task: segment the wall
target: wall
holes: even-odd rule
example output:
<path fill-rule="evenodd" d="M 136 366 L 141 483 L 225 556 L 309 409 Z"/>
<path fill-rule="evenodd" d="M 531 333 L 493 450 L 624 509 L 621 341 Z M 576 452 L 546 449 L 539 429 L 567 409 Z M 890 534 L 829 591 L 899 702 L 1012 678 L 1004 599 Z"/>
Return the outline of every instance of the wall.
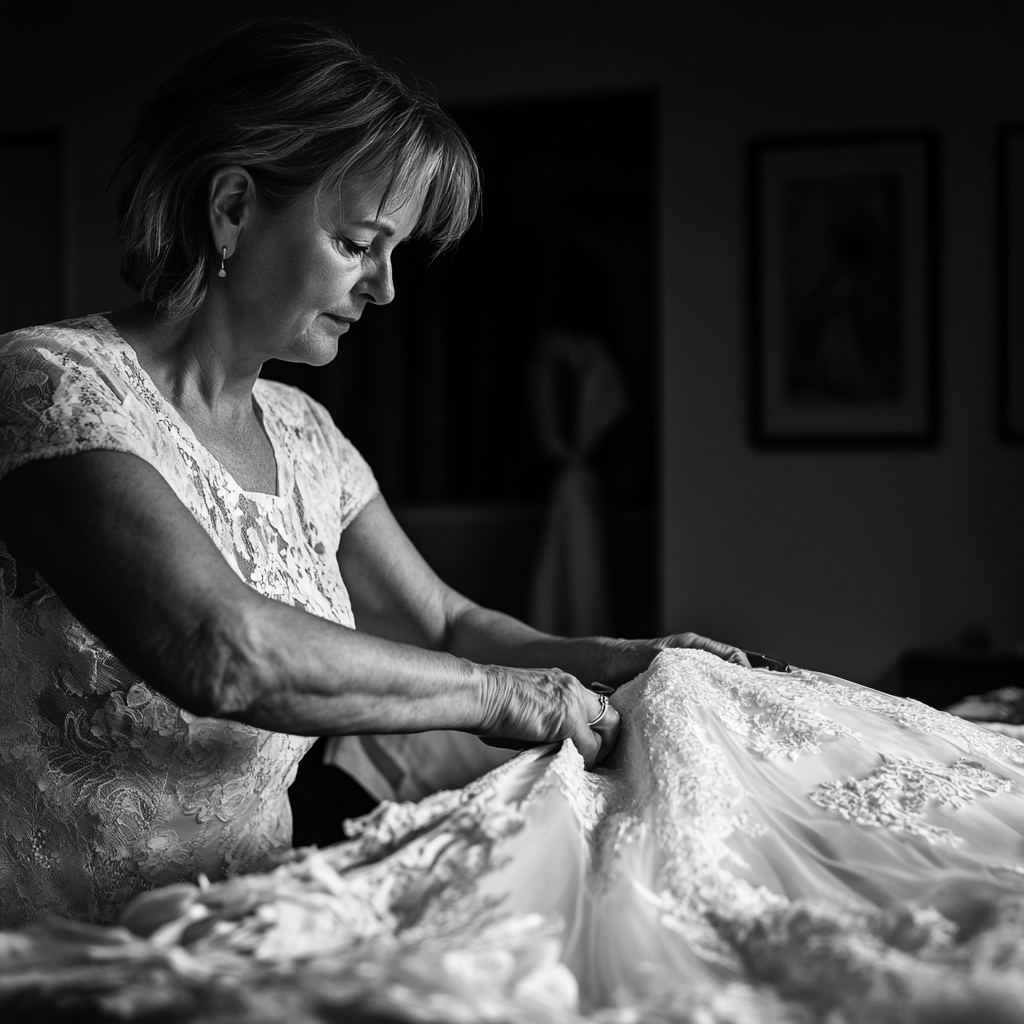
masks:
<path fill-rule="evenodd" d="M 687 3 L 607 2 L 419 3 L 396 1 L 376 7 L 301 6 L 303 12 L 335 17 L 370 50 L 403 62 L 451 101 L 658 85 L 663 97 L 661 282 L 662 376 L 662 617 L 665 630 L 690 628 L 867 682 L 876 681 L 904 647 L 953 643 L 968 623 L 983 622 L 1001 645 L 1024 641 L 1024 446 L 1008 447 L 995 440 L 993 134 L 998 122 L 1024 117 L 1023 5 L 974 2 Z M 942 139 L 942 441 L 934 450 L 812 453 L 754 451 L 745 441 L 743 384 L 744 302 L 743 146 L 748 137 L 766 132 L 933 126 Z M 2 69 L 0 128 L 66 125 L 71 132 L 68 312 L 107 308 L 127 299 L 103 250 L 111 219 L 97 197 L 133 105 L 182 50 L 275 5 L 252 2 L 206 6 L 179 4 L 141 24 L 139 7 L 111 8 L 58 25 L 43 10 L 2 13 L 17 51 Z M 608 243 L 622 253 L 619 288 L 630 289 L 629 182 L 623 180 L 621 205 L 608 211 Z M 608 160 L 616 160 L 616 139 L 608 138 Z"/>

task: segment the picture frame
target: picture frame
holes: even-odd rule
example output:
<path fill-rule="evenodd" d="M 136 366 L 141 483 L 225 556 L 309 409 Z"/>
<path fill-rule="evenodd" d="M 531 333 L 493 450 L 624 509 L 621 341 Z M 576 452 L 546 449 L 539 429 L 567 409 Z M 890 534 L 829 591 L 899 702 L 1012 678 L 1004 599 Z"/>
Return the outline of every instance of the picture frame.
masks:
<path fill-rule="evenodd" d="M 997 429 L 1001 440 L 1024 444 L 1024 124 L 1006 124 L 997 129 L 996 148 L 997 184 L 996 193 L 998 312 L 997 391 Z"/>
<path fill-rule="evenodd" d="M 762 138 L 751 142 L 748 151 L 749 276 L 749 420 L 751 441 L 761 447 L 858 447 L 934 445 L 939 435 L 937 269 L 937 203 L 938 147 L 935 135 L 929 130 Z"/>

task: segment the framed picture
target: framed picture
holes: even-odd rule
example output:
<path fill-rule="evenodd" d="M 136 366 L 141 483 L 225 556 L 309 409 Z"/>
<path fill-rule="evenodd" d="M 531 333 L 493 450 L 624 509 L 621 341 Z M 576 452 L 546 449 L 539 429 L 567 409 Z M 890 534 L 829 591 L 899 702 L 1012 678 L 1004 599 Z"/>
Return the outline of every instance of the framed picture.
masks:
<path fill-rule="evenodd" d="M 997 134 L 997 230 L 999 246 L 999 289 L 998 428 L 1001 437 L 1008 441 L 1024 442 L 1024 125 L 1003 126 Z"/>
<path fill-rule="evenodd" d="M 938 434 L 936 270 L 937 266 L 937 144 L 931 132 L 766 138 L 752 142 L 749 152 L 750 280 L 750 424 L 753 443 L 766 446 L 829 446 L 922 445 L 936 442 Z"/>

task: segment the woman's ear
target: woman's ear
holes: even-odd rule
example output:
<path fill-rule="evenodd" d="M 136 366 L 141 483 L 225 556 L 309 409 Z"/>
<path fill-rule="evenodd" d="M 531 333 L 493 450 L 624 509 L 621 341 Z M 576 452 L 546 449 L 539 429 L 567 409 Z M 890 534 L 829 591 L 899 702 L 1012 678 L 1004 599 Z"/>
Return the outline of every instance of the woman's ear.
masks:
<path fill-rule="evenodd" d="M 255 213 L 255 187 L 249 172 L 243 167 L 231 165 L 218 169 L 212 176 L 210 182 L 208 212 L 214 247 L 219 254 L 226 249 L 228 258 L 234 254 L 241 229 Z"/>

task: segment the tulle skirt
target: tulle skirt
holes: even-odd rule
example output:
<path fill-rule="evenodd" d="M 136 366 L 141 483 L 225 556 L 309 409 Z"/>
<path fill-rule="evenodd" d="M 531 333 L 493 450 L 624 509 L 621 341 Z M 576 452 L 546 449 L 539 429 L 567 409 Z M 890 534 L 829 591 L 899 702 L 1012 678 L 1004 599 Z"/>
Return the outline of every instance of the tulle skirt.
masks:
<path fill-rule="evenodd" d="M 338 1019 L 343 1010 L 402 1020 L 475 1021 L 729 1022 L 1024 1021 L 1024 744 L 926 707 L 822 674 L 749 671 L 699 651 L 668 651 L 612 698 L 623 719 L 619 743 L 610 762 L 589 774 L 572 744 L 527 751 L 464 789 L 435 794 L 416 804 L 389 803 L 350 825 L 352 840 L 323 850 L 298 851 L 275 871 L 210 885 L 172 887 L 139 897 L 122 916 L 126 929 L 43 928 L 0 936 L 0 1005 L 45 1006 L 61 991 L 66 1005 L 101 1010 L 115 1001 L 123 1020 L 167 1006 L 195 1019 Z"/>

